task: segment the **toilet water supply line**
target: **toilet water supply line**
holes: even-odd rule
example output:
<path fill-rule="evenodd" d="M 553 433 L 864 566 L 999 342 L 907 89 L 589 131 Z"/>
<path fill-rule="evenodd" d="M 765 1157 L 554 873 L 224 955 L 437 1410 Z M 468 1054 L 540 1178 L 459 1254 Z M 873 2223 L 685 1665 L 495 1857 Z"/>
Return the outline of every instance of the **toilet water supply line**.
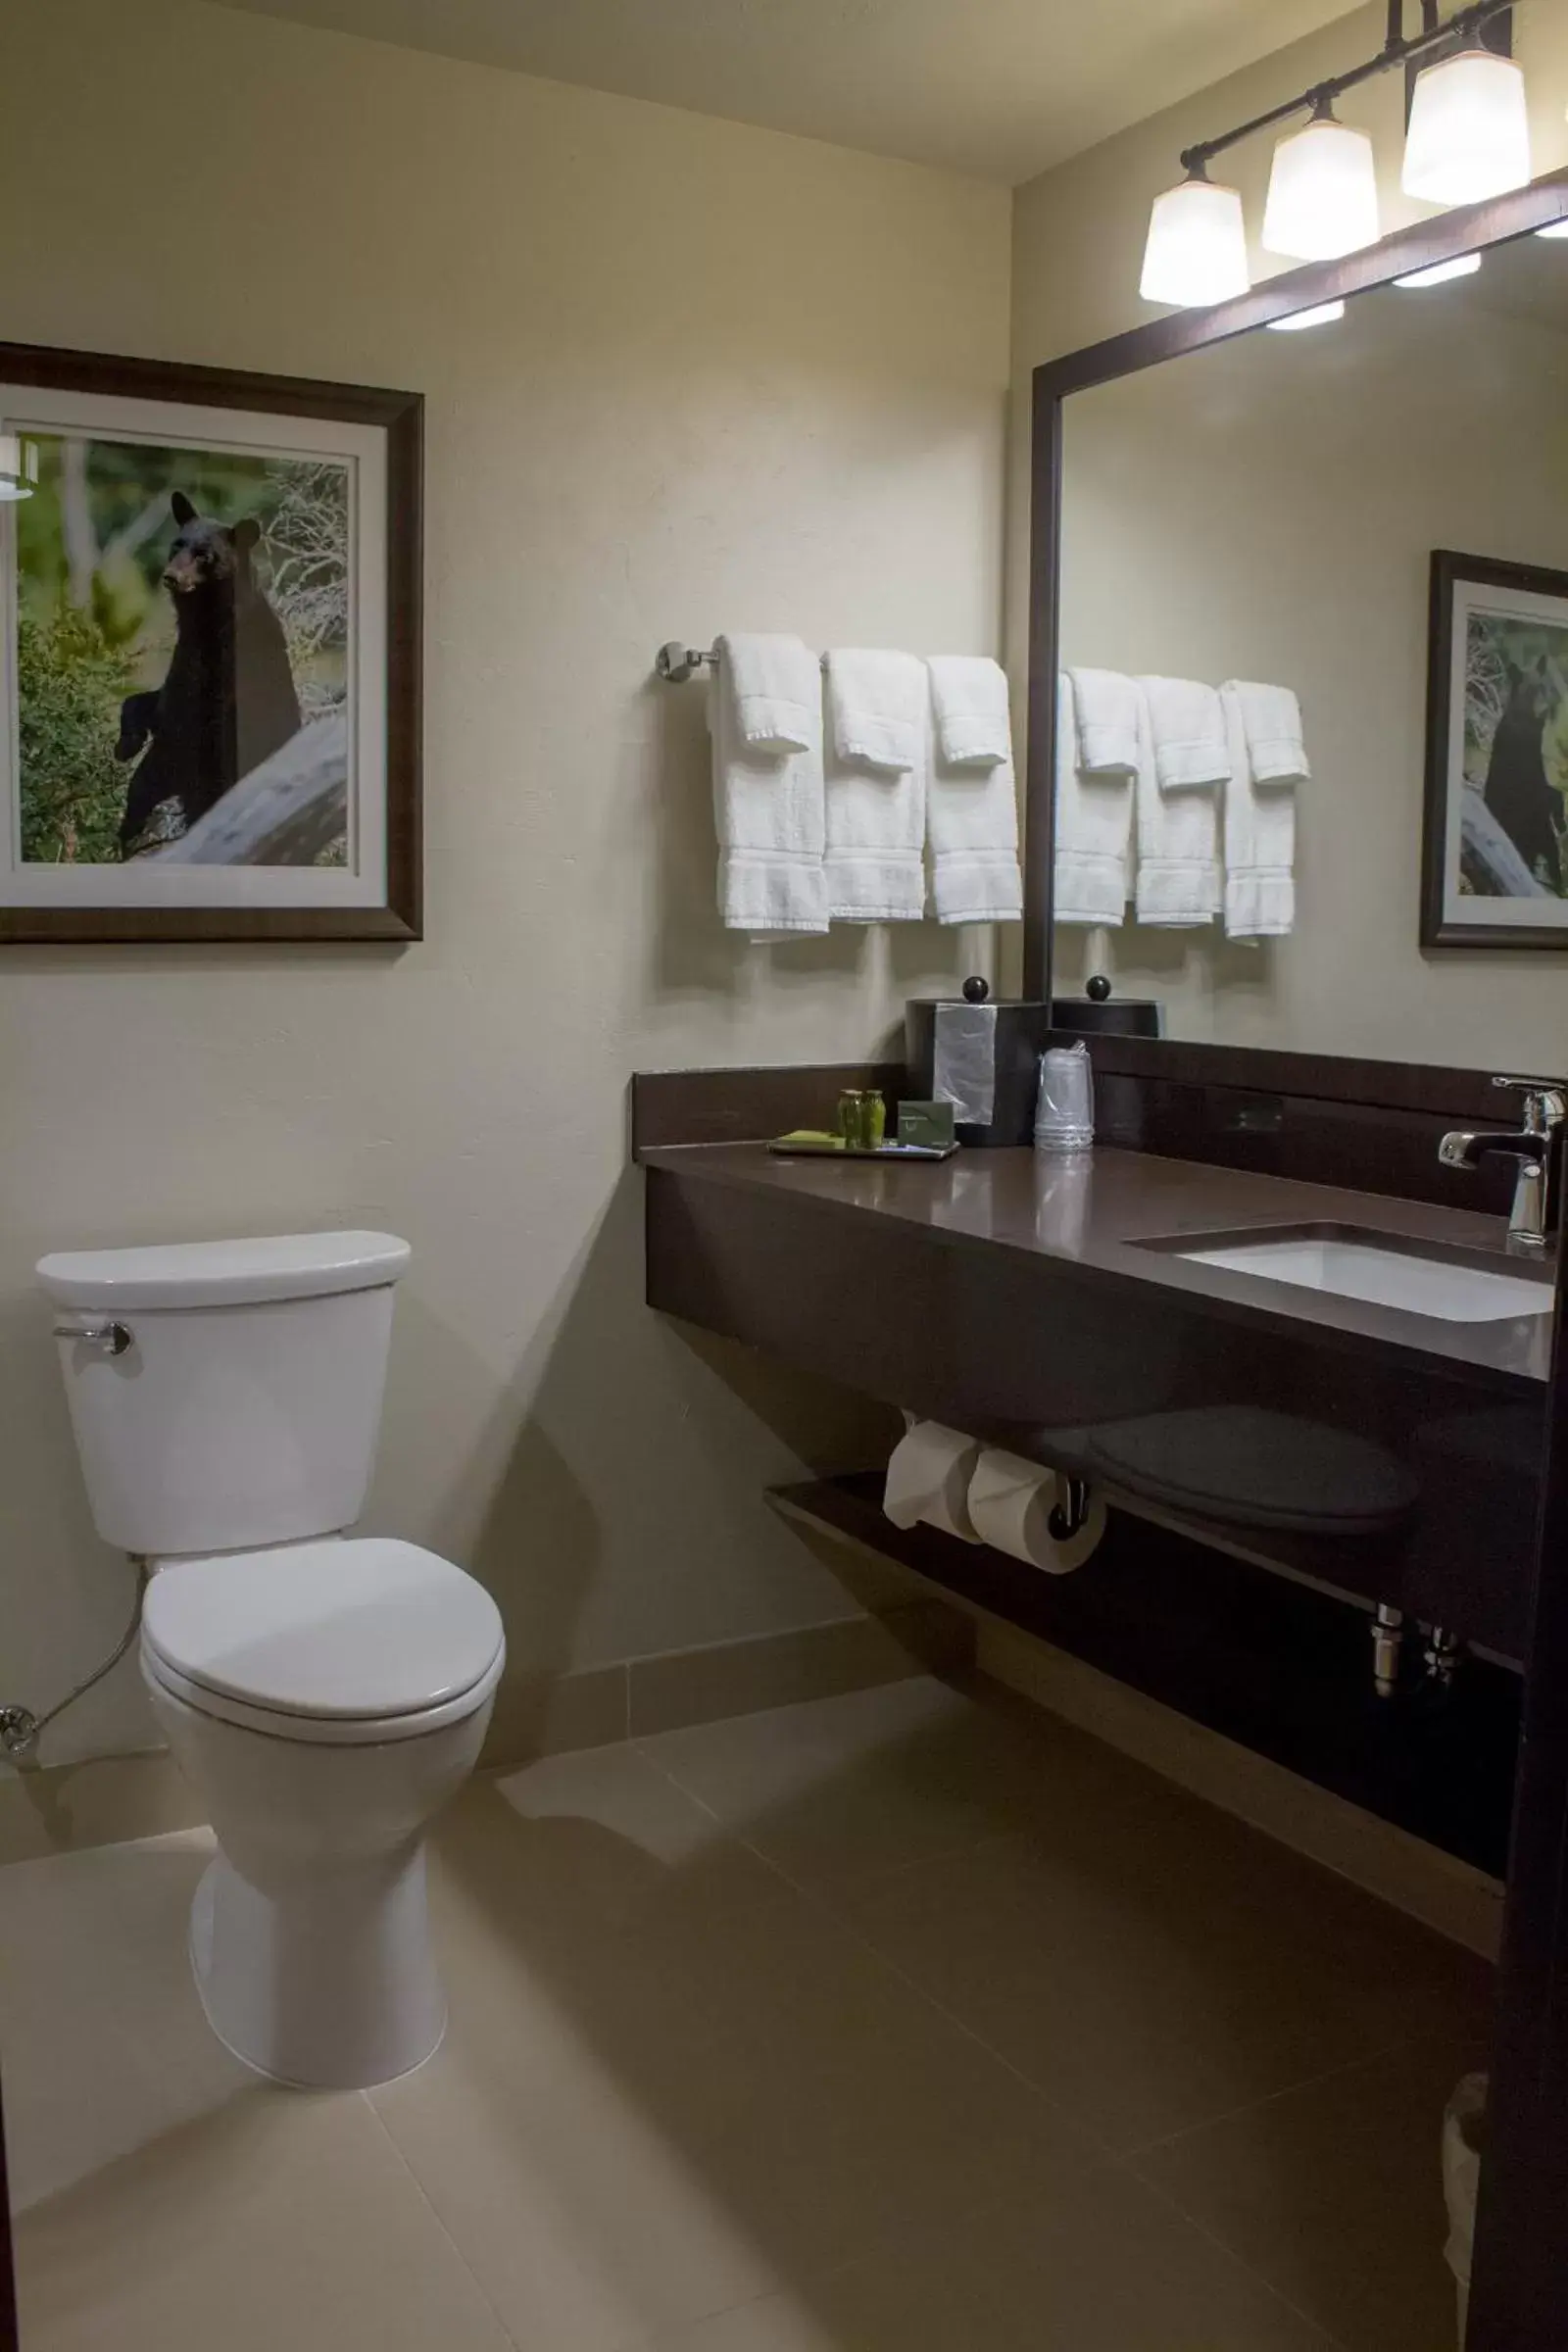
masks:
<path fill-rule="evenodd" d="M 137 1633 L 141 1618 L 143 1600 L 150 1571 L 145 1556 L 130 1555 L 135 1575 L 135 1589 L 130 1620 L 111 1655 L 40 1716 L 22 1704 L 0 1704 L 0 1748 L 11 1761 L 24 1761 L 33 1755 L 41 1732 L 106 1677 L 124 1656 Z"/>

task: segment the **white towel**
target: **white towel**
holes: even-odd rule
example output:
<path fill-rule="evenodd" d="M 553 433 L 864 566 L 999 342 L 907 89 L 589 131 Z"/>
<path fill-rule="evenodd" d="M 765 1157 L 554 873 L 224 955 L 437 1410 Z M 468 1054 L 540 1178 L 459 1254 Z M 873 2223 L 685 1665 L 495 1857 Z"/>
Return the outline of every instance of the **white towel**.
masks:
<path fill-rule="evenodd" d="M 1059 923 L 1120 926 L 1130 892 L 1130 860 L 1134 794 L 1131 775 L 1117 773 L 1082 774 L 1076 704 L 1071 678 L 1063 672 L 1057 680 L 1054 919 Z"/>
<path fill-rule="evenodd" d="M 1022 881 L 1018 858 L 1018 817 L 1009 725 L 1006 757 L 990 767 L 951 763 L 937 756 L 931 769 L 928 797 L 927 839 L 931 855 L 933 904 L 938 922 L 947 924 L 1019 920 L 1022 910 Z"/>
<path fill-rule="evenodd" d="M 1227 684 L 1240 703 L 1253 779 L 1257 784 L 1285 784 L 1310 780 L 1310 770 L 1304 750 L 1303 732 L 1298 701 L 1293 689 L 1233 679 Z"/>
<path fill-rule="evenodd" d="M 828 703 L 833 734 L 827 755 L 825 794 L 825 873 L 829 917 L 837 922 L 919 921 L 925 910 L 924 854 L 930 736 L 924 664 L 913 656 L 892 653 L 843 655 L 831 651 L 827 658 Z M 874 741 L 878 725 L 897 731 L 897 747 L 909 755 L 900 771 L 847 754 L 846 740 Z M 853 676 L 858 694 L 868 687 L 876 693 L 876 706 L 859 700 L 855 717 L 841 724 L 841 692 Z"/>
<path fill-rule="evenodd" d="M 1000 664 L 989 657 L 932 657 L 928 663 L 941 758 L 948 766 L 993 766 L 1011 758 L 1008 683 Z"/>
<path fill-rule="evenodd" d="M 1116 672 L 1076 666 L 1069 667 L 1077 712 L 1080 767 L 1088 773 L 1135 775 L 1138 767 L 1138 724 L 1139 691 L 1133 679 Z"/>
<path fill-rule="evenodd" d="M 1140 690 L 1138 697 L 1138 772 L 1135 786 L 1138 853 L 1135 909 L 1138 922 L 1164 927 L 1190 928 L 1207 924 L 1220 909 L 1222 893 L 1218 857 L 1218 811 L 1216 794 L 1210 787 L 1162 792 L 1158 783 L 1149 704 Z"/>
<path fill-rule="evenodd" d="M 809 689 L 815 706 L 801 703 L 806 745 L 793 752 L 770 755 L 742 743 L 734 673 L 722 657 L 710 691 L 709 714 L 712 738 L 714 809 L 719 848 L 718 904 L 724 926 L 761 938 L 827 931 L 827 894 L 823 858 L 825 825 L 819 666 L 815 656 L 796 639 L 789 641 L 796 648 L 793 664 L 782 672 L 800 694 Z"/>
<path fill-rule="evenodd" d="M 819 665 L 797 637 L 781 634 L 735 633 L 719 635 L 715 645 L 718 672 L 727 680 L 733 700 L 735 741 L 751 751 L 772 756 L 807 751 L 821 740 Z"/>
<path fill-rule="evenodd" d="M 1240 940 L 1289 935 L 1294 925 L 1295 791 L 1293 781 L 1258 782 L 1251 765 L 1242 691 L 1234 682 L 1220 690 L 1233 772 L 1225 790 L 1224 822 L 1225 879 L 1224 912 L 1226 936 Z"/>
<path fill-rule="evenodd" d="M 876 769 L 897 772 L 911 770 L 918 760 L 926 723 L 926 683 L 923 664 L 910 655 L 880 649 L 836 649 L 827 654 L 828 707 L 832 748 L 841 760 L 858 761 Z"/>
<path fill-rule="evenodd" d="M 1152 722 L 1157 779 L 1161 790 L 1166 793 L 1222 784 L 1232 772 L 1226 738 L 1225 720 L 1216 689 L 1200 682 L 1145 675 L 1137 680 L 1147 699 Z"/>

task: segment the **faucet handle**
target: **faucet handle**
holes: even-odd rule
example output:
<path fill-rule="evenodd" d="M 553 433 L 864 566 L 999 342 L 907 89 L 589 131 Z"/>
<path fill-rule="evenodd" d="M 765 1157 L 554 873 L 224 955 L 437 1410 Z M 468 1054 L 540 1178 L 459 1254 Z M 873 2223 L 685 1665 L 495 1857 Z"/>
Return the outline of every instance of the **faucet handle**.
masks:
<path fill-rule="evenodd" d="M 1492 1082 L 1494 1088 L 1525 1094 L 1524 1116 L 1527 1128 L 1537 1133 L 1550 1133 L 1568 1117 L 1568 1082 L 1557 1078 L 1516 1077 L 1494 1075 Z"/>

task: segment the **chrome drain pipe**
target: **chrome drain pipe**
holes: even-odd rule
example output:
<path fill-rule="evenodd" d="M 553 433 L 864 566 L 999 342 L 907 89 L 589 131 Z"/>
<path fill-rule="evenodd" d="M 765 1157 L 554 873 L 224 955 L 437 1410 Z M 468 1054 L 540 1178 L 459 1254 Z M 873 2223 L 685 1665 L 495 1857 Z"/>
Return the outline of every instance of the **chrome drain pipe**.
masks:
<path fill-rule="evenodd" d="M 1389 1604 L 1378 1603 L 1375 1610 L 1372 1630 L 1374 1684 L 1380 1698 L 1391 1698 L 1396 1690 L 1404 1636 L 1404 1616 L 1401 1610 Z"/>

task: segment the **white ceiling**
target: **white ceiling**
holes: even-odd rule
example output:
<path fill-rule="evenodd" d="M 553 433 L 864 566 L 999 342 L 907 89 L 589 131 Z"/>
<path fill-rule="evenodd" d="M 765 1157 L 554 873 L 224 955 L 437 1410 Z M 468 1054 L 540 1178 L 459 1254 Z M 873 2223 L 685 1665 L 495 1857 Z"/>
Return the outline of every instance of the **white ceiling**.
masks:
<path fill-rule="evenodd" d="M 743 121 L 1014 184 L 1344 15 L 1347 0 L 229 0 L 252 11 Z"/>

